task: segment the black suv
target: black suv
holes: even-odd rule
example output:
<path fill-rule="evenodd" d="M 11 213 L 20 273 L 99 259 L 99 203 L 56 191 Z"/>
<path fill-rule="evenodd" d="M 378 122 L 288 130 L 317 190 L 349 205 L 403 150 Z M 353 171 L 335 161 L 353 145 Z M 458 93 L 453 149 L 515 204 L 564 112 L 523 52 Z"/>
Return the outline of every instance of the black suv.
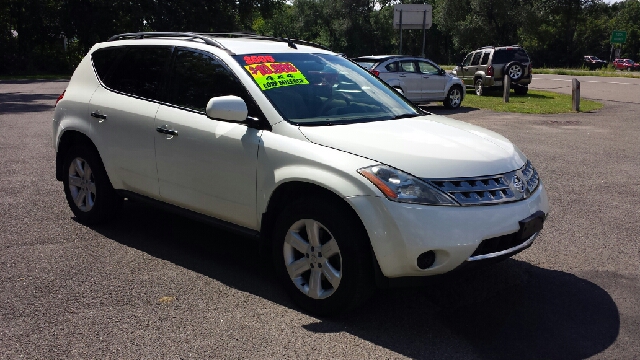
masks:
<path fill-rule="evenodd" d="M 503 88 L 504 75 L 507 74 L 511 79 L 511 88 L 518 94 L 527 94 L 528 90 L 528 86 L 531 82 L 532 76 L 532 64 L 528 55 L 524 49 L 517 45 L 496 47 L 490 46 L 483 47 L 472 52 L 467 55 L 462 63 L 457 65 L 452 72 L 456 76 L 462 80 L 466 86 L 474 86 L 476 95 L 482 95 L 483 91 L 489 88 Z"/>

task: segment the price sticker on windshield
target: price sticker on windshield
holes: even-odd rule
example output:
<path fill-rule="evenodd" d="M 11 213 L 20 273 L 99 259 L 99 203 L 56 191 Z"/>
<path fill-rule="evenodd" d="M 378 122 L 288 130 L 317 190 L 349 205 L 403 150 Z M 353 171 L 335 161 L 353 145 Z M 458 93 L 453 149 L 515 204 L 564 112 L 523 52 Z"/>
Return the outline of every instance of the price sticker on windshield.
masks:
<path fill-rule="evenodd" d="M 304 76 L 292 63 L 281 63 L 273 62 L 271 63 L 263 63 L 248 65 L 244 67 L 251 75 L 262 90 L 266 90 L 286 86 L 310 84 Z"/>

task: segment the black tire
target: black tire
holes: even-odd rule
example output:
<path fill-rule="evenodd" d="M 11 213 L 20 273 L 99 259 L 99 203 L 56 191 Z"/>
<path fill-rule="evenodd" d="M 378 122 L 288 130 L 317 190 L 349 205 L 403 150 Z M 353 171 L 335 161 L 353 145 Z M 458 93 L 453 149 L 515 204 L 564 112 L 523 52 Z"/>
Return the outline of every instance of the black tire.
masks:
<path fill-rule="evenodd" d="M 482 96 L 484 92 L 483 83 L 481 78 L 477 78 L 474 82 L 474 88 L 476 95 L 481 96 Z"/>
<path fill-rule="evenodd" d="M 359 220 L 346 205 L 337 201 L 330 201 L 322 197 L 311 197 L 302 199 L 288 205 L 277 219 L 272 238 L 272 255 L 277 277 L 288 294 L 297 305 L 313 315 L 322 316 L 336 315 L 350 311 L 367 298 L 374 288 L 372 254 L 368 237 Z M 306 224 L 318 224 L 318 241 L 320 248 L 312 246 L 314 242 L 308 234 Z M 287 267 L 295 262 L 301 265 L 290 277 Z M 298 240 L 296 247 L 289 245 L 287 236 Z M 317 286 L 313 286 L 312 274 L 317 274 Z M 326 274 L 333 274 L 334 282 L 330 282 Z M 337 277 L 338 283 L 334 288 L 334 284 Z M 325 250 L 324 258 L 321 253 Z"/>
<path fill-rule="evenodd" d="M 510 77 L 512 82 L 519 81 L 524 75 L 525 68 L 524 67 L 522 63 L 515 61 L 513 61 L 506 65 L 504 69 L 504 74 L 505 74 Z"/>
<path fill-rule="evenodd" d="M 520 95 L 526 95 L 528 92 L 528 86 L 516 86 L 514 87 L 513 87 L 515 94 Z"/>
<path fill-rule="evenodd" d="M 72 211 L 78 221 L 85 224 L 96 224 L 104 222 L 112 218 L 118 211 L 122 205 L 122 198 L 115 192 L 98 155 L 94 149 L 85 145 L 75 145 L 68 150 L 64 158 L 64 176 L 63 180 L 65 196 Z"/>
<path fill-rule="evenodd" d="M 462 98 L 462 89 L 461 87 L 456 85 L 457 86 L 452 86 L 449 90 L 447 96 L 443 102 L 444 106 L 449 109 L 456 109 L 460 107 L 461 106 Z"/>

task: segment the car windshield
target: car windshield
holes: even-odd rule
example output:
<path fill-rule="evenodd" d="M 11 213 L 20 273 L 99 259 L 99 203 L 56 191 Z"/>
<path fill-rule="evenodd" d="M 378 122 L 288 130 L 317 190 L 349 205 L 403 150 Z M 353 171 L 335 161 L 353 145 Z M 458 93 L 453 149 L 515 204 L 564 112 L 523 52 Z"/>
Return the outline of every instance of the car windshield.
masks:
<path fill-rule="evenodd" d="M 373 67 L 378 61 L 373 59 L 353 59 L 353 61 L 357 63 L 359 65 L 368 70 L 371 70 Z"/>
<path fill-rule="evenodd" d="M 332 125 L 385 120 L 419 116 L 425 113 L 408 102 L 376 77 L 345 58 L 329 54 L 262 54 L 233 56 L 241 64 L 278 111 L 286 120 L 297 125 L 307 126 L 318 125 Z"/>

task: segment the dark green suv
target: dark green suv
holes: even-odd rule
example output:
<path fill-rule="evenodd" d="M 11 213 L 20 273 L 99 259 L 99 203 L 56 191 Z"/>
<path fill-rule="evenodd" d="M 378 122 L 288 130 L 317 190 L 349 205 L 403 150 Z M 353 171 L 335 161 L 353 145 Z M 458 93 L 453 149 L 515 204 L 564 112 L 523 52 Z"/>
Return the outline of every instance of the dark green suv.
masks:
<path fill-rule="evenodd" d="M 506 73 L 511 79 L 511 88 L 518 94 L 527 94 L 528 90 L 528 86 L 531 82 L 532 76 L 532 64 L 528 55 L 524 49 L 517 45 L 503 46 L 498 47 L 488 46 L 478 49 L 468 54 L 462 63 L 457 65 L 451 73 L 461 79 L 466 86 L 474 86 L 476 95 L 481 95 L 486 90 L 492 88 L 503 88 L 504 77 Z"/>

